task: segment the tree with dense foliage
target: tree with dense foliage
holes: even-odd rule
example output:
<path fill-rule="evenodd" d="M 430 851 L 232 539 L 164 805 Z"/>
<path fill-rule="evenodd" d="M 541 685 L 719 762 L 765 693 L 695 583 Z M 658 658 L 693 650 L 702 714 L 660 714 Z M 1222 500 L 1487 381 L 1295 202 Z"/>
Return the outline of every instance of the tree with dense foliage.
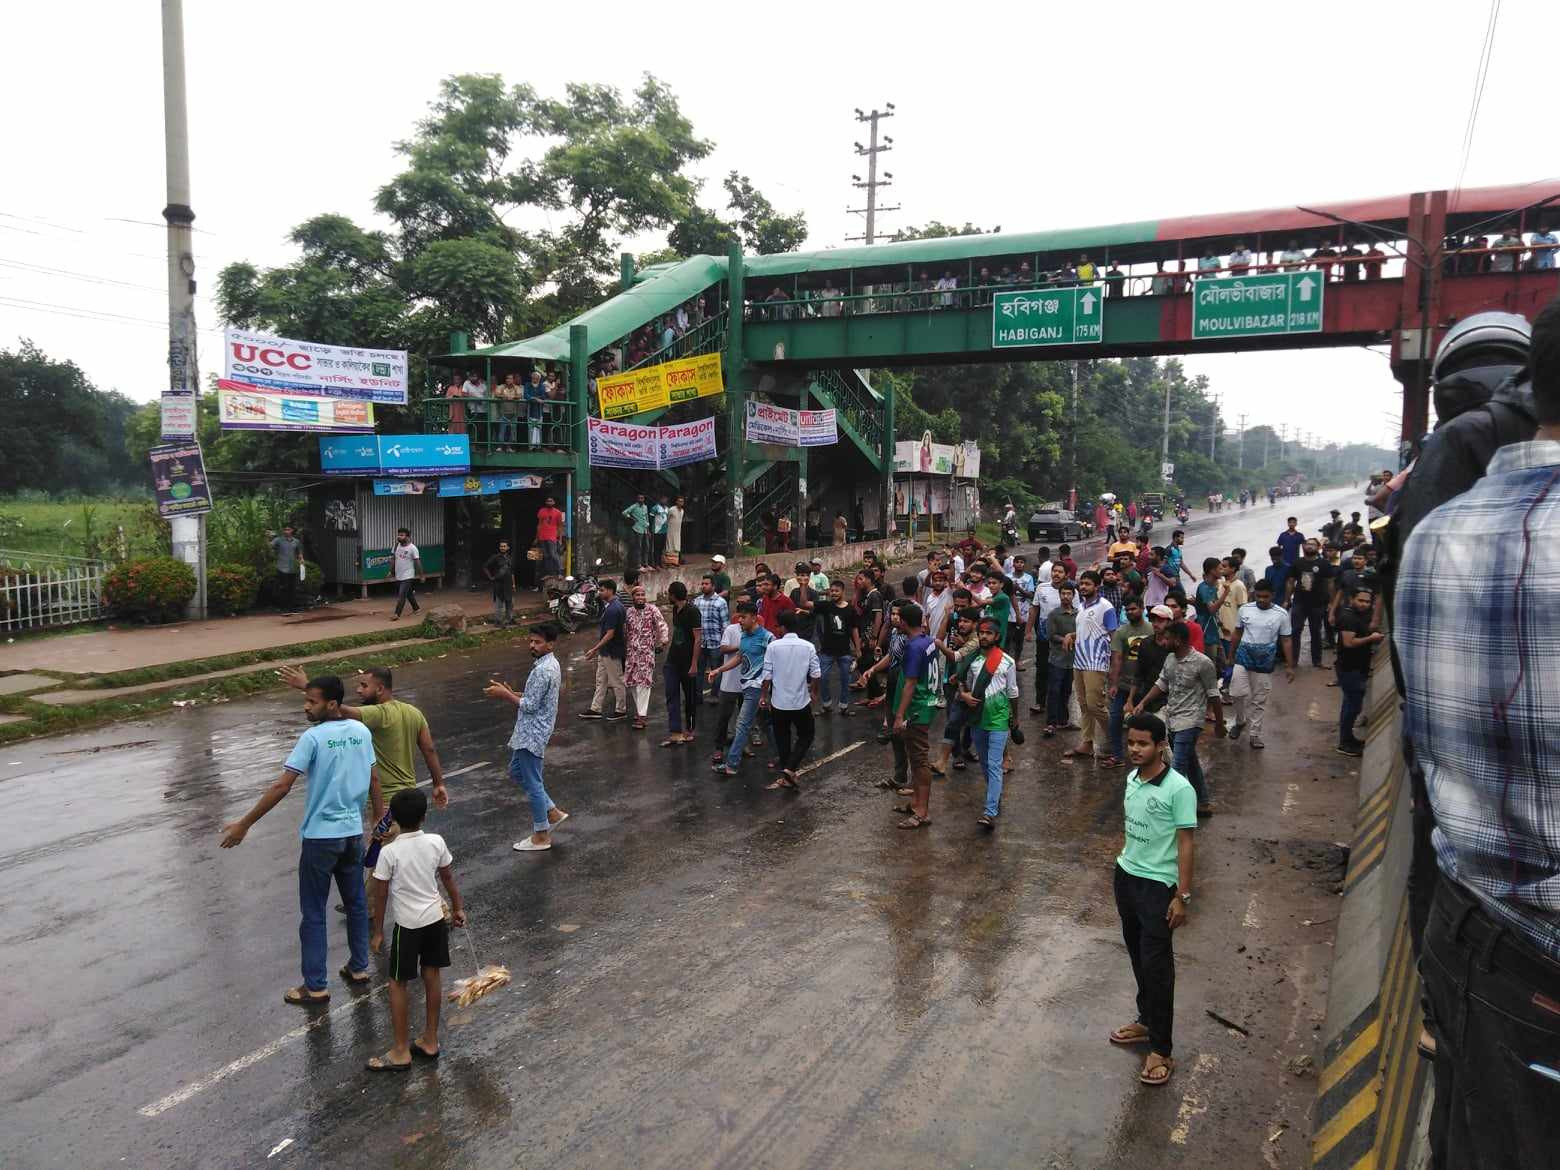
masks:
<path fill-rule="evenodd" d="M 123 433 L 137 405 L 118 391 L 100 391 L 73 362 L 53 360 L 24 338 L 16 350 L 0 349 L 0 406 L 7 423 L 0 431 L 0 494 L 26 490 L 95 493 L 118 490 L 146 479 L 145 464 L 134 464 L 124 448 Z"/>

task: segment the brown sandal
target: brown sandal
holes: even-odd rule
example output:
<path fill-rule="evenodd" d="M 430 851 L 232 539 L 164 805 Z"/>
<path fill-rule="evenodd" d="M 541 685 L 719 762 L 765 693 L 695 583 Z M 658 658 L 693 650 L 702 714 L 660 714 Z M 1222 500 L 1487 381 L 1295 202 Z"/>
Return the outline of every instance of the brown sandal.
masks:
<path fill-rule="evenodd" d="M 1141 1022 L 1135 1022 L 1113 1030 L 1109 1036 L 1110 1043 L 1122 1046 L 1128 1046 L 1148 1042 L 1150 1038 L 1149 1030 Z"/>
<path fill-rule="evenodd" d="M 1172 1058 L 1160 1057 L 1158 1064 L 1146 1064 L 1139 1076 L 1139 1080 L 1145 1084 L 1156 1086 L 1165 1084 L 1169 1079 L 1175 1068 L 1175 1063 Z M 1151 1060 L 1154 1054 L 1150 1054 Z"/>
<path fill-rule="evenodd" d="M 916 814 L 912 813 L 904 820 L 899 822 L 897 827 L 901 829 L 911 830 L 921 828 L 931 824 L 931 817 L 922 817 Z"/>

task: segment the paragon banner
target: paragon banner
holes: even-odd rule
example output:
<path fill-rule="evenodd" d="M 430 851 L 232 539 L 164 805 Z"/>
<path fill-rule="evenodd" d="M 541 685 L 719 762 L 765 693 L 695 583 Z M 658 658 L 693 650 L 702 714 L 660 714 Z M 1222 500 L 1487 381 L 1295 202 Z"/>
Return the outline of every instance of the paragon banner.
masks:
<path fill-rule="evenodd" d="M 407 352 L 326 345 L 237 330 L 225 331 L 224 378 L 268 390 L 301 391 L 311 395 L 398 405 L 407 405 L 408 365 Z"/>
<path fill-rule="evenodd" d="M 665 469 L 716 458 L 716 420 L 713 416 L 692 422 L 663 427 L 637 425 L 607 420 L 588 419 L 589 460 L 592 465 L 649 470 Z"/>
<path fill-rule="evenodd" d="M 220 425 L 223 429 L 357 433 L 373 431 L 375 424 L 373 403 L 297 393 L 266 391 L 240 383 L 220 379 L 218 385 Z"/>
<path fill-rule="evenodd" d="M 683 402 L 724 393 L 720 354 L 712 353 L 667 362 L 597 379 L 597 395 L 602 419 L 620 419 Z"/>

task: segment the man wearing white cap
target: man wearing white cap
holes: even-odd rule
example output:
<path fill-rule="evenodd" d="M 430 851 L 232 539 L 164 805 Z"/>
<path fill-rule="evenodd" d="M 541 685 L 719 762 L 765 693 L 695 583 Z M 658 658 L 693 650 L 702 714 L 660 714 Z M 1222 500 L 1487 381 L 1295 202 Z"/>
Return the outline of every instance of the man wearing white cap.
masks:
<path fill-rule="evenodd" d="M 725 569 L 727 558 L 720 554 L 714 554 L 711 559 L 710 575 L 717 594 L 726 599 L 728 606 L 731 602 L 730 592 L 731 586 L 731 580 Z"/>

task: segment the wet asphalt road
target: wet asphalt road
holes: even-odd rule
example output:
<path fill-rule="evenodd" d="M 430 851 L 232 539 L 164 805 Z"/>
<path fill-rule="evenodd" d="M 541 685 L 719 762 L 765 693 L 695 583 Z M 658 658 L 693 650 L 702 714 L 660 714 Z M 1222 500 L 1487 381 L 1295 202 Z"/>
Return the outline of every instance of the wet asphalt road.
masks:
<path fill-rule="evenodd" d="M 438 1166 L 849 1167 L 1302 1166 L 1313 1081 L 1284 1073 L 1281 1060 L 1308 1052 L 1325 993 L 1331 926 L 1296 927 L 1337 913 L 1326 843 L 1348 837 L 1354 777 L 1328 750 L 1336 700 L 1320 671 L 1276 688 L 1265 754 L 1222 742 L 1204 748 L 1221 812 L 1199 835 L 1199 887 L 1190 926 L 1178 936 L 1177 1074 L 1164 1090 L 1137 1084 L 1139 1055 L 1110 1048 L 1105 1033 L 1131 1017 L 1131 980 L 1110 895 L 1111 862 L 1120 842 L 1120 775 L 1056 762 L 1064 743 L 1033 738 L 1021 749 L 994 838 L 975 830 L 982 787 L 972 769 L 936 786 L 930 830 L 900 832 L 873 781 L 888 763 L 865 718 L 822 720 L 813 758 L 846 751 L 805 778 L 800 796 L 763 792 L 761 768 L 725 785 L 710 778 L 707 749 L 658 750 L 664 707 L 653 701 L 651 732 L 576 721 L 591 688 L 578 637 L 563 649 L 567 696 L 548 758 L 549 790 L 574 816 L 548 855 L 511 852 L 530 820 L 504 769 L 509 710 L 478 694 L 491 672 L 523 678 L 522 649 L 496 648 L 402 668 L 398 693 L 427 712 L 451 778 L 452 804 L 429 821 L 450 842 L 481 959 L 509 963 L 515 983 L 446 1018 L 443 1062 L 405 1076 L 368 1078 L 361 1062 L 390 1043 L 382 981 L 356 995 L 335 982 L 329 1012 L 288 1007 L 279 997 L 298 977 L 295 861 L 301 793 L 296 791 L 233 851 L 218 850 L 218 833 L 273 777 L 305 721 L 291 692 L 0 749 L 0 782 L 12 826 L 2 846 L 7 1044 L 0 1051 L 0 1145 L 6 1166 Z M 1244 543 L 1259 568 L 1285 508 L 1193 519 L 1189 563 Z M 1300 500 L 1303 530 L 1359 497 L 1351 489 Z M 472 972 L 468 941 L 457 932 L 452 978 Z M 330 970 L 345 962 L 345 930 L 333 915 Z M 1245 1038 L 1211 1021 L 1207 1008 L 1247 1026 Z"/>

